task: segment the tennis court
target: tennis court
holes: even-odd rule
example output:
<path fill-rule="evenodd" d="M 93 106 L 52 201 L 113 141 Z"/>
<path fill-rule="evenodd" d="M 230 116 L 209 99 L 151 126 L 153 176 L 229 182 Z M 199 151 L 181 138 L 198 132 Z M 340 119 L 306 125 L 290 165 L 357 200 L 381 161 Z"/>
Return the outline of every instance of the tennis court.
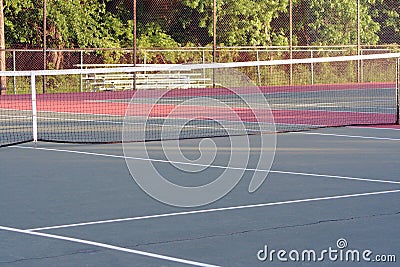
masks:
<path fill-rule="evenodd" d="M 395 266 L 399 256 L 400 238 L 398 225 L 400 220 L 400 128 L 398 124 L 398 66 L 384 78 L 357 83 L 313 84 L 296 85 L 264 84 L 256 86 L 236 72 L 211 72 L 220 87 L 199 89 L 124 91 L 5 95 L 0 98 L 1 147 L 0 152 L 0 266 L 268 266 L 283 265 L 348 266 L 382 265 Z M 396 67 L 398 56 L 393 55 L 378 62 L 385 67 L 391 58 Z M 156 176 L 164 179 L 152 184 L 145 184 Z M 229 182 L 220 195 L 223 184 L 213 183 L 222 180 Z M 212 199 L 201 199 L 205 195 Z"/>

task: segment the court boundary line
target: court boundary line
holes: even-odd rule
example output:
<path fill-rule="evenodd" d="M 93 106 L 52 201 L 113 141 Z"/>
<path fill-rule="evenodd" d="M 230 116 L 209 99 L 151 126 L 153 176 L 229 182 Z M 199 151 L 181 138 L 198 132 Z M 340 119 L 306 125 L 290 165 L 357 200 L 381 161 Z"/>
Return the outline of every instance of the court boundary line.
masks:
<path fill-rule="evenodd" d="M 59 235 L 50 234 L 37 232 L 15 228 L 3 226 L 0 225 L 0 230 L 11 232 L 42 237 L 59 240 L 67 241 L 75 243 L 81 244 L 103 248 L 111 250 L 133 254 L 169 261 L 195 266 L 210 267 L 217 267 L 217 265 L 209 264 L 180 258 L 159 254 L 133 249 L 131 249 L 99 242 L 76 238 Z"/>
<path fill-rule="evenodd" d="M 317 177 L 348 180 L 354 180 L 364 182 L 384 183 L 389 184 L 400 184 L 400 181 L 387 180 L 367 178 L 356 177 L 342 176 L 322 174 L 318 174 L 297 172 L 286 171 L 276 170 L 269 170 L 249 168 L 212 165 L 195 163 L 187 162 L 182 162 L 165 160 L 145 158 L 133 157 L 127 157 L 120 155 L 116 155 L 99 153 L 80 151 L 59 149 L 45 148 L 25 146 L 15 145 L 9 147 L 13 148 L 28 149 L 46 151 L 68 153 L 78 154 L 85 155 L 93 156 L 106 157 L 128 160 L 133 160 L 148 161 L 164 163 L 170 163 L 180 165 L 186 165 L 212 168 L 223 169 L 235 170 L 246 171 L 261 172 L 282 174 L 295 175 Z"/>
<path fill-rule="evenodd" d="M 347 128 L 358 129 L 371 129 L 376 130 L 374 129 L 379 130 L 389 130 L 400 131 L 400 128 L 391 128 L 387 126 L 385 127 L 379 127 L 379 125 L 376 125 L 376 127 L 366 126 L 346 126 Z M 397 124 L 392 124 L 395 125 Z"/>
<path fill-rule="evenodd" d="M 328 136 L 341 137 L 351 138 L 368 139 L 377 140 L 394 141 L 400 141 L 400 138 L 391 138 L 381 137 L 367 136 L 353 135 L 335 134 L 327 133 L 309 132 L 292 132 L 287 134 L 293 134 L 312 135 Z"/>
<path fill-rule="evenodd" d="M 335 179 L 352 180 L 366 182 L 382 183 L 393 184 L 399 184 L 400 186 L 400 181 L 384 180 L 377 179 L 363 178 L 356 177 L 342 176 L 333 175 L 319 174 L 306 173 L 298 172 L 285 171 L 273 170 L 268 171 L 272 173 L 285 174 L 292 175 L 307 176 L 316 177 L 331 178 Z"/>
<path fill-rule="evenodd" d="M 319 201 L 345 199 L 357 197 L 361 197 L 379 195 L 387 194 L 400 193 L 400 189 L 395 189 L 393 190 L 377 191 L 371 192 L 341 195 L 322 197 L 311 198 L 292 200 L 264 203 L 235 206 L 208 209 L 187 211 L 170 213 L 151 215 L 124 218 L 105 220 L 88 222 L 69 224 L 53 226 L 34 228 L 23 230 L 29 232 L 36 232 L 40 231 L 74 227 L 83 226 L 99 225 L 102 224 L 113 223 L 151 219 L 171 217 L 188 215 L 201 214 L 216 212 L 222 212 L 236 210 L 240 210 L 254 208 L 258 208 L 283 205 L 314 202 Z"/>

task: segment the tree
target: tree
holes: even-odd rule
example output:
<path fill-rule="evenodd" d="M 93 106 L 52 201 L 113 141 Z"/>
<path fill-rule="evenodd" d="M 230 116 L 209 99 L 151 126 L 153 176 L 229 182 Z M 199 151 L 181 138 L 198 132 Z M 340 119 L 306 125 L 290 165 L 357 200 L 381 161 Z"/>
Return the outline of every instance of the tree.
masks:
<path fill-rule="evenodd" d="M 374 1 L 369 1 L 369 12 L 372 17 L 376 22 L 380 24 L 380 30 L 378 34 L 380 39 L 379 44 L 392 44 L 396 43 L 399 44 L 400 40 L 400 6 L 398 0 L 378 0 Z"/>
<path fill-rule="evenodd" d="M 309 13 L 305 17 L 308 21 L 307 26 L 309 30 L 309 39 L 312 45 L 340 45 L 357 44 L 357 1 L 351 0 L 333 0 L 329 1 L 309 0 Z M 365 4 L 361 4 L 360 10 L 361 32 L 361 44 L 376 44 L 380 38 L 377 34 L 379 30 L 379 24 L 373 21 L 368 12 L 368 8 Z"/>
<path fill-rule="evenodd" d="M 279 45 L 286 44 L 288 40 L 283 37 L 280 32 L 273 32 L 271 26 L 271 21 L 287 8 L 288 0 L 217 0 L 217 41 L 220 45 L 237 46 L 272 45 Z M 212 1 L 194 0 L 181 0 L 182 6 L 192 8 L 191 12 L 182 12 L 179 17 L 182 22 L 182 28 L 184 29 L 197 27 L 201 29 L 207 29 L 208 37 L 212 36 Z M 204 39 L 199 36 L 199 40 Z"/>
<path fill-rule="evenodd" d="M 78 47 L 96 47 L 117 48 L 121 47 L 121 44 L 126 40 L 126 36 L 129 29 L 118 19 L 110 13 L 106 11 L 106 1 L 78 0 L 48 0 L 48 47 L 60 49 Z M 63 54 L 60 52 L 54 52 L 50 54 L 50 63 L 52 68 L 60 69 Z"/>
<path fill-rule="evenodd" d="M 116 16 L 106 10 L 106 4 L 112 0 L 99 0 L 95 1 L 89 0 L 47 0 L 47 38 L 48 48 L 61 49 L 78 47 L 83 48 L 93 47 L 100 48 L 117 48 L 122 47 L 126 44 L 131 44 L 133 39 L 131 28 L 126 25 Z M 43 32 L 42 22 L 43 18 L 42 9 L 43 1 L 31 0 L 5 0 L 6 5 L 5 26 L 8 34 L 7 41 L 10 45 L 30 48 L 41 47 Z M 60 52 L 53 52 L 49 54 L 51 67 L 56 69 L 60 68 L 63 54 Z"/>
<path fill-rule="evenodd" d="M 142 34 L 147 34 L 150 32 L 161 32 L 170 38 L 170 37 L 182 46 L 193 45 L 205 46 L 211 44 L 213 40 L 213 0 L 177 0 L 173 1 L 161 0 L 145 0 L 140 3 L 141 7 L 138 16 L 139 25 L 137 30 Z M 218 0 L 217 3 L 217 40 L 220 45 L 238 46 L 243 45 L 280 45 L 288 42 L 280 33 L 273 32 L 270 26 L 271 19 L 279 15 L 279 11 L 285 10 L 288 0 Z"/>
<path fill-rule="evenodd" d="M 273 32 L 271 26 L 272 19 L 278 16 L 280 12 L 287 10 L 288 0 L 261 0 L 257 1 L 251 0 L 226 0 L 222 1 L 218 1 L 218 16 L 217 33 L 219 42 L 230 46 L 243 45 L 241 46 L 272 45 L 281 45 L 288 44 L 287 38 L 283 37 L 280 32 Z"/>
<path fill-rule="evenodd" d="M 28 48 L 40 47 L 41 45 L 43 32 L 42 25 L 42 1 L 26 0 L 4 0 L 4 24 L 6 32 L 7 32 L 6 41 L 10 46 L 16 46 Z"/>
<path fill-rule="evenodd" d="M 357 44 L 357 1 L 353 0 L 327 0 L 323 1 L 317 0 L 293 0 L 293 12 L 294 44 L 303 46 L 312 45 L 344 45 Z M 369 3 L 376 0 L 367 0 L 361 2 L 361 42 L 364 44 L 376 44 L 379 40 L 379 32 L 380 26 L 378 22 L 374 21 L 370 14 Z M 288 25 L 289 17 L 288 12 L 283 12 L 278 18 L 273 20 L 272 25 L 277 30 L 284 30 L 288 36 Z"/>

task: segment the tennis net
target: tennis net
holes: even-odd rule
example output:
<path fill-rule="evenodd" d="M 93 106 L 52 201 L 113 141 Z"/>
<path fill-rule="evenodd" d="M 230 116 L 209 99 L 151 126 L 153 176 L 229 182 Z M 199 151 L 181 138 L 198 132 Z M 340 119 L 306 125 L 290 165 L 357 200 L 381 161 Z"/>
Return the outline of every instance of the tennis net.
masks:
<path fill-rule="evenodd" d="M 399 124 L 399 53 L 357 56 L 212 64 L 157 65 L 117 68 L 29 71 L 22 72 L 14 71 L 0 72 L 0 76 L 7 77 L 8 93 L 0 96 L 0 146 L 33 141 L 71 142 L 82 143 L 107 143 L 112 142 L 191 138 L 307 130 L 312 128 L 354 125 Z M 42 91 L 44 79 L 46 83 L 46 92 Z"/>

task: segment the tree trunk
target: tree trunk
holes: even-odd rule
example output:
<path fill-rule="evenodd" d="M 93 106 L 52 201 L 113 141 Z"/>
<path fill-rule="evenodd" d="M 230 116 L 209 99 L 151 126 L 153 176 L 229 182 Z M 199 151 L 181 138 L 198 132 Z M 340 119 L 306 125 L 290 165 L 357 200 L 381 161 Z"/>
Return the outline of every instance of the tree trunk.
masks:
<path fill-rule="evenodd" d="M 4 23 L 3 3 L 3 0 L 0 0 L 0 71 L 4 71 L 6 70 L 6 66 L 5 47 L 5 42 Z M 6 78 L 7 77 L 4 76 L 0 77 L 0 95 L 2 95 L 6 93 Z"/>
<path fill-rule="evenodd" d="M 51 69 L 60 70 L 62 66 L 62 62 L 64 57 L 63 52 L 59 51 L 51 51 L 50 56 L 50 65 Z M 60 49 L 62 48 L 57 48 Z"/>
<path fill-rule="evenodd" d="M 53 42 L 51 46 L 55 47 L 60 50 L 64 48 L 65 48 L 65 43 L 60 32 L 54 24 L 50 24 L 49 27 L 49 33 L 51 34 Z M 62 51 L 51 51 L 50 53 L 49 51 L 50 68 L 58 70 L 62 68 L 62 64 L 64 56 L 64 55 Z"/>

